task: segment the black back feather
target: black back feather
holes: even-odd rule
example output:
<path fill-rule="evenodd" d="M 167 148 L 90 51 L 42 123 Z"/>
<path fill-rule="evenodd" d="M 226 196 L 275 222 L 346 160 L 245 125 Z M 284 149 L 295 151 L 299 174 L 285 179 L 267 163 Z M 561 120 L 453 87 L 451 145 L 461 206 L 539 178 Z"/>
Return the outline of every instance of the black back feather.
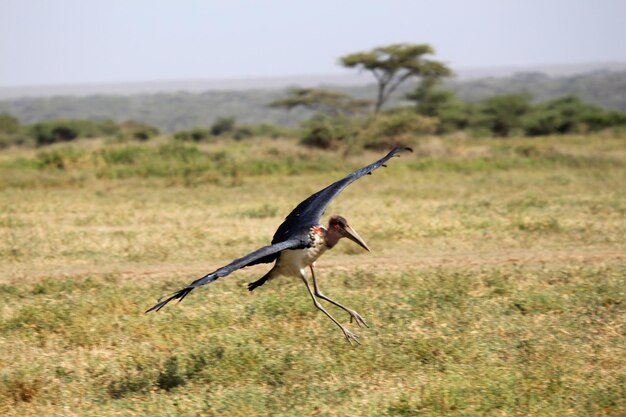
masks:
<path fill-rule="evenodd" d="M 403 151 L 412 151 L 412 149 L 407 147 L 396 147 L 385 156 L 377 161 L 358 170 L 337 181 L 312 195 L 303 201 L 289 214 L 278 228 L 273 237 L 272 243 L 278 242 L 292 238 L 302 233 L 303 230 L 308 231 L 309 228 L 320 223 L 320 219 L 330 202 L 344 189 L 353 182 L 365 175 L 371 174 L 375 170 L 382 166 L 390 159 Z"/>

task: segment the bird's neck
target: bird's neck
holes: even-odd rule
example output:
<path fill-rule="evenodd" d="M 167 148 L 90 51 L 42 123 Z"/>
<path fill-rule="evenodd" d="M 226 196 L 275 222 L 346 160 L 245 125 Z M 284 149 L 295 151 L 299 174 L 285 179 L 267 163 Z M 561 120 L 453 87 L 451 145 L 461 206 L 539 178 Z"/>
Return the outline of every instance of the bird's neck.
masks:
<path fill-rule="evenodd" d="M 324 237 L 324 241 L 327 247 L 330 249 L 334 247 L 342 236 L 336 231 L 332 229 L 328 229 L 330 230 L 326 230 Z"/>

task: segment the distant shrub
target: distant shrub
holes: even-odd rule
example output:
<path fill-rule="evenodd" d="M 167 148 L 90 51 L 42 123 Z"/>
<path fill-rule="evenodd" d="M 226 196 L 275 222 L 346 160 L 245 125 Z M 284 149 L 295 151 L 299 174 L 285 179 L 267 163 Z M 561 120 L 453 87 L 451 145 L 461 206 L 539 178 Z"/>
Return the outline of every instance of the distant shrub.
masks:
<path fill-rule="evenodd" d="M 581 133 L 597 131 L 607 128 L 626 125 L 626 113 L 606 110 L 599 107 L 585 103 L 575 96 L 565 96 L 536 106 L 526 118 L 524 126 L 527 135 L 532 136 L 574 133 Z"/>
<path fill-rule="evenodd" d="M 274 138 L 295 136 L 294 129 L 272 124 L 244 125 L 237 125 L 234 119 L 230 118 L 221 118 L 214 123 L 210 128 L 199 126 L 189 129 L 179 130 L 173 134 L 173 138 L 178 141 L 187 142 L 209 142 L 218 136 L 228 135 L 237 140 L 241 140 L 253 137 L 267 137 Z"/>
<path fill-rule="evenodd" d="M 236 123 L 234 118 L 228 117 L 220 117 L 213 123 L 210 129 L 211 135 L 218 136 L 233 132 Z"/>
<path fill-rule="evenodd" d="M 366 149 L 386 149 L 401 144 L 407 144 L 413 142 L 416 136 L 435 133 L 437 126 L 437 120 L 417 114 L 413 109 L 400 109 L 373 116 L 368 122 L 365 128 L 359 135 L 359 140 Z"/>
<path fill-rule="evenodd" d="M 114 122 L 110 121 L 82 120 L 52 120 L 36 123 L 30 126 L 28 130 L 30 136 L 34 139 L 37 146 L 42 146 L 55 143 L 72 141 L 78 138 L 91 138 L 113 136 L 119 132 L 119 127 Z"/>
<path fill-rule="evenodd" d="M 301 142 L 305 146 L 322 149 L 337 149 L 340 144 L 344 144 L 354 140 L 358 131 L 358 124 L 357 119 L 344 117 L 331 117 L 319 115 L 309 120 L 302 123 L 303 134 Z"/>
<path fill-rule="evenodd" d="M 30 129 L 30 133 L 34 138 L 38 146 L 42 146 L 60 142 L 71 141 L 78 137 L 79 133 L 78 129 L 73 121 L 52 121 L 48 122 L 42 122 L 32 125 Z"/>
<path fill-rule="evenodd" d="M 178 131 L 173 136 L 175 140 L 180 141 L 186 141 L 199 142 L 206 141 L 212 137 L 211 131 L 209 129 L 200 127 L 196 127 L 191 129 Z"/>
<path fill-rule="evenodd" d="M 485 127 L 495 136 L 506 137 L 516 133 L 520 133 L 523 126 L 524 116 L 531 110 L 530 97 L 526 94 L 509 94 L 489 97 L 483 100 L 479 106 L 479 118 L 477 121 L 478 127 Z"/>
<path fill-rule="evenodd" d="M 0 116 L 0 149 L 6 148 L 10 146 L 22 145 L 28 142 L 27 136 L 23 134 L 22 127 L 20 124 L 18 119 L 9 114 L 3 113 Z"/>
<path fill-rule="evenodd" d="M 20 132 L 15 134 L 6 134 L 0 133 L 0 150 L 11 146 L 18 146 L 29 145 L 32 143 L 32 139 L 28 136 Z"/>
<path fill-rule="evenodd" d="M 236 140 L 240 140 L 252 137 L 257 135 L 256 131 L 254 126 L 241 126 L 229 125 L 230 121 L 227 122 L 221 121 L 218 126 L 214 125 L 209 129 L 202 127 L 196 127 L 191 129 L 178 131 L 173 136 L 176 141 L 206 142 L 213 140 L 218 136 L 228 135 Z"/>
<path fill-rule="evenodd" d="M 89 138 L 108 137 L 113 136 L 119 133 L 120 129 L 119 125 L 115 122 L 111 120 L 74 120 L 76 126 L 79 132 L 79 137 L 84 138 Z"/>
<path fill-rule="evenodd" d="M 419 89 L 407 95 L 410 100 L 417 100 L 415 110 L 422 115 L 438 119 L 437 133 L 449 133 L 461 130 L 467 130 L 475 137 L 526 135 L 531 136 L 593 132 L 609 128 L 626 128 L 626 113 L 605 109 L 585 103 L 575 96 L 567 96 L 536 105 L 531 104 L 529 95 L 523 93 L 499 95 L 488 97 L 477 103 L 468 103 L 458 100 L 453 92 L 439 89 Z"/>
<path fill-rule="evenodd" d="M 434 117 L 438 120 L 437 127 L 437 133 L 442 134 L 457 132 L 464 130 L 470 127 L 476 118 L 476 105 L 472 103 L 468 103 L 457 100 L 452 100 L 443 104 L 438 109 L 438 113 L 430 117 Z"/>
<path fill-rule="evenodd" d="M 7 113 L 2 113 L 0 116 L 0 135 L 5 134 L 18 134 L 21 130 L 21 126 L 18 119 Z"/>
<path fill-rule="evenodd" d="M 245 126 L 240 126 L 233 130 L 233 138 L 236 140 L 241 140 L 249 138 L 254 136 L 254 132 L 252 128 Z"/>
<path fill-rule="evenodd" d="M 475 105 L 471 103 L 467 103 L 462 101 L 457 98 L 453 91 L 431 88 L 426 85 L 421 85 L 415 91 L 407 94 L 406 98 L 417 101 L 415 109 L 419 115 L 438 119 L 438 121 L 436 133 L 450 133 L 466 129 L 473 121 L 475 117 Z"/>
<path fill-rule="evenodd" d="M 141 141 L 146 141 L 156 136 L 160 133 L 158 128 L 145 123 L 133 120 L 129 120 L 120 124 L 120 133 L 123 139 L 129 139 Z"/>

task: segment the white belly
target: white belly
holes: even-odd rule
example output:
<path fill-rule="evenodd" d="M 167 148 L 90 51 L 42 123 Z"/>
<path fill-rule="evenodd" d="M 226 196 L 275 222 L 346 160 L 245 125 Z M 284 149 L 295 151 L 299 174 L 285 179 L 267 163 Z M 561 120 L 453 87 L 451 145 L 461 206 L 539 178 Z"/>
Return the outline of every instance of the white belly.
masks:
<path fill-rule="evenodd" d="M 299 276 L 301 271 L 305 270 L 309 266 L 321 255 L 322 251 L 312 251 L 310 247 L 306 249 L 290 250 L 286 250 L 282 252 L 277 263 L 278 272 L 284 275 L 294 275 Z"/>
<path fill-rule="evenodd" d="M 312 265 L 327 249 L 321 237 L 317 238 L 316 236 L 312 245 L 308 248 L 292 250 L 286 250 L 281 253 L 276 265 L 276 272 L 282 275 L 290 275 L 301 276 L 308 266 Z"/>

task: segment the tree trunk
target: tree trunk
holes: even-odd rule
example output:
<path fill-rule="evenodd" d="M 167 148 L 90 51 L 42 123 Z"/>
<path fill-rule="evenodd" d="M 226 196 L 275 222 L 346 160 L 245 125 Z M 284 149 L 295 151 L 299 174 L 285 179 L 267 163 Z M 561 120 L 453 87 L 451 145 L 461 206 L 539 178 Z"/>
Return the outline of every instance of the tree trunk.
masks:
<path fill-rule="evenodd" d="M 382 82 L 379 82 L 377 99 L 375 105 L 374 114 L 378 114 L 384 104 L 385 98 L 384 89 L 385 91 L 386 84 Z"/>

